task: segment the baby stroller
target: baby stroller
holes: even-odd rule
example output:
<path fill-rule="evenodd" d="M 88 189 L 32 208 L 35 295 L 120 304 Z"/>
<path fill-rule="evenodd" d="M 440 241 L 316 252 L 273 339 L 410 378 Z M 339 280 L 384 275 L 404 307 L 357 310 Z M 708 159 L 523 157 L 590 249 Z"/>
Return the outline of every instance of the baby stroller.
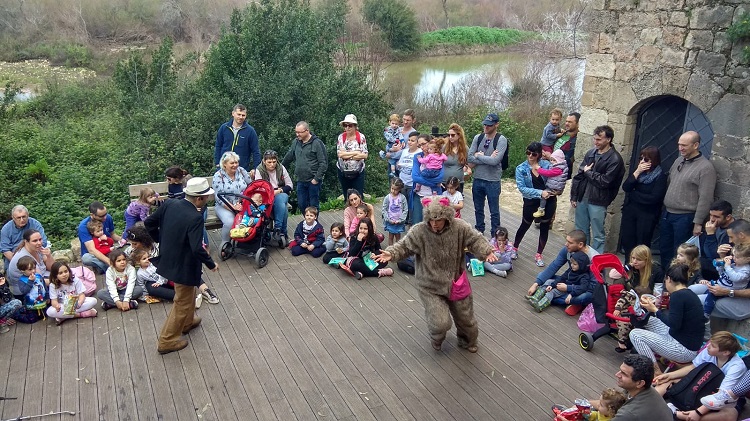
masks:
<path fill-rule="evenodd" d="M 259 221 L 248 227 L 243 237 L 232 237 L 229 242 L 225 243 L 221 250 L 220 257 L 222 262 L 233 256 L 235 252 L 255 258 L 256 263 L 259 268 L 263 268 L 268 262 L 269 252 L 265 246 L 270 245 L 273 231 L 273 224 L 272 211 L 274 200 L 274 192 L 270 183 L 264 180 L 254 180 L 241 194 L 229 193 L 218 193 L 216 197 L 231 209 L 230 198 L 235 197 L 241 199 L 242 211 L 236 211 L 233 227 L 233 232 L 238 228 L 246 212 L 252 216 L 257 216 Z M 258 207 L 254 206 L 251 197 L 257 193 L 261 194 L 263 203 Z"/>
<path fill-rule="evenodd" d="M 623 275 L 623 277 L 627 277 L 626 271 L 622 263 L 616 255 L 612 254 L 601 254 L 593 257 L 591 262 L 590 269 L 593 274 L 600 284 L 594 292 L 592 301 L 596 322 L 605 325 L 592 334 L 588 332 L 581 332 L 579 335 L 579 344 L 582 349 L 589 351 L 593 350 L 594 342 L 600 337 L 617 332 L 617 327 L 616 322 L 621 321 L 630 322 L 630 318 L 618 317 L 613 316 L 614 307 L 626 286 L 622 285 L 607 285 L 604 275 L 604 269 L 613 268 Z"/>

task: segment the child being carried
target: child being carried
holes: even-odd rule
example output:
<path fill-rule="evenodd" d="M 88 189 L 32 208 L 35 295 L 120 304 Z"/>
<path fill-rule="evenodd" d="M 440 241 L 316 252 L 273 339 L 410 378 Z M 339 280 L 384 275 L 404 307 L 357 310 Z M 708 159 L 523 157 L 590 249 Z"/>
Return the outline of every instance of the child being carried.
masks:
<path fill-rule="evenodd" d="M 549 169 L 538 167 L 537 170 L 540 175 L 547 178 L 545 184 L 547 192 L 552 195 L 559 195 L 563 192 L 567 180 L 568 168 L 563 151 L 558 149 L 549 156 L 549 160 L 552 164 Z M 547 199 L 542 196 L 540 199 L 540 207 L 533 215 L 534 218 L 540 218 L 545 216 L 546 203 Z"/>
<path fill-rule="evenodd" d="M 438 176 L 443 168 L 444 163 L 447 159 L 447 156 L 441 152 L 441 149 L 437 142 L 432 141 L 427 144 L 424 156 L 418 156 L 417 159 L 421 165 L 420 170 L 423 178 L 434 178 Z M 414 188 L 415 191 L 422 187 L 417 183 Z M 437 190 L 433 188 L 432 195 L 438 195 Z"/>

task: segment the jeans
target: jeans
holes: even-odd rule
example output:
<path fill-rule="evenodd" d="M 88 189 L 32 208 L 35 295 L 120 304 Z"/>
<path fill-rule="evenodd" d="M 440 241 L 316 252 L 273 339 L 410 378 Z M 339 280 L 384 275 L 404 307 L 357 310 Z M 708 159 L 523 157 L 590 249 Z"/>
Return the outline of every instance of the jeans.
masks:
<path fill-rule="evenodd" d="M 413 193 L 413 198 L 411 210 L 412 210 L 411 221 L 412 225 L 416 224 L 423 221 L 423 206 L 421 201 L 423 197 L 416 193 Z"/>
<path fill-rule="evenodd" d="M 87 254 L 82 255 L 81 260 L 83 265 L 89 266 L 93 266 L 101 271 L 101 273 L 105 273 L 109 266 L 107 262 L 103 262 L 90 253 L 85 253 Z"/>
<path fill-rule="evenodd" d="M 203 235 L 203 242 L 208 248 L 209 244 L 209 239 L 207 231 L 205 227 L 205 223 L 207 219 L 207 211 L 208 207 L 204 206 L 202 210 L 203 220 L 204 220 Z"/>
<path fill-rule="evenodd" d="M 232 210 L 225 208 L 223 204 L 217 202 L 215 208 L 215 212 L 217 217 L 222 221 L 221 240 L 223 247 L 223 244 L 230 241 L 230 232 L 233 226 L 236 213 Z"/>
<path fill-rule="evenodd" d="M 297 186 L 298 208 L 300 213 L 304 215 L 304 210 L 308 207 L 314 207 L 319 210 L 319 200 L 321 185 L 321 183 L 313 184 L 310 182 L 297 182 Z"/>
<path fill-rule="evenodd" d="M 669 213 L 665 209 L 660 220 L 660 257 L 662 268 L 668 268 L 675 255 L 677 247 L 692 236 L 694 213 L 680 214 Z"/>
<path fill-rule="evenodd" d="M 577 203 L 575 210 L 575 228 L 580 230 L 586 233 L 587 243 L 601 254 L 603 251 L 605 236 L 604 222 L 606 215 L 606 206 L 592 205 L 586 200 Z"/>
<path fill-rule="evenodd" d="M 0 306 L 0 319 L 10 318 L 14 318 L 23 308 L 21 301 L 17 299 L 12 299 L 7 303 Z"/>
<path fill-rule="evenodd" d="M 107 287 L 106 286 L 97 292 L 97 298 L 102 301 L 114 306 L 115 302 L 111 296 Z M 144 291 L 142 287 L 136 285 L 133 288 L 131 297 L 129 301 L 134 301 L 143 295 Z M 124 302 L 124 298 L 125 290 L 118 290 L 119 300 Z"/>
<path fill-rule="evenodd" d="M 356 178 L 345 178 L 343 172 L 339 169 L 337 170 L 338 176 L 342 190 L 342 194 L 346 199 L 347 195 L 347 191 L 350 189 L 354 189 L 358 191 L 362 196 L 363 194 L 364 185 L 366 169 L 363 169 Z"/>
<path fill-rule="evenodd" d="M 495 233 L 500 226 L 500 219 L 499 198 L 501 191 L 501 185 L 500 181 L 488 181 L 479 179 L 475 179 L 472 187 L 473 201 L 475 209 L 476 229 L 483 234 L 485 230 L 485 216 L 484 211 L 486 198 L 488 203 L 490 212 L 491 229 L 491 233 Z"/>
<path fill-rule="evenodd" d="M 274 225 L 277 230 L 283 234 L 287 235 L 287 227 L 288 213 L 287 206 L 289 198 L 288 193 L 279 193 L 274 196 L 273 211 Z"/>

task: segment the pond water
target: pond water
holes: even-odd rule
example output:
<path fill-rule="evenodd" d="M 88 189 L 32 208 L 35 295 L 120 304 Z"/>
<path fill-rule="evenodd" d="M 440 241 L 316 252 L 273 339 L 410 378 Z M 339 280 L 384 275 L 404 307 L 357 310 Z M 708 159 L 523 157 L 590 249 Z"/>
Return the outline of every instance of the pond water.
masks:
<path fill-rule="evenodd" d="M 581 95 L 585 60 L 552 60 L 541 61 L 532 58 L 527 54 L 517 52 L 450 56 L 425 57 L 415 61 L 385 63 L 381 72 L 381 87 L 387 91 L 393 100 L 403 99 L 408 103 L 412 101 L 422 101 L 435 95 L 439 92 L 448 95 L 453 87 L 464 86 L 468 79 L 480 77 L 491 78 L 493 88 L 508 91 L 513 85 L 514 81 L 525 75 L 532 75 L 540 80 L 545 87 L 555 81 L 566 79 L 566 87 L 560 86 L 559 90 L 569 90 L 568 95 L 579 99 Z"/>

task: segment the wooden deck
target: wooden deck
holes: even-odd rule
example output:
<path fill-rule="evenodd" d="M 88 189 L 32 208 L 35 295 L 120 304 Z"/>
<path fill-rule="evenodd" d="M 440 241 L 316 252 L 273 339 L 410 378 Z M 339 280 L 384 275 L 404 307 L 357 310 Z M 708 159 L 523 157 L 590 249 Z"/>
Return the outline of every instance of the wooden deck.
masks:
<path fill-rule="evenodd" d="M 204 302 L 199 312 L 204 323 L 189 335 L 190 344 L 185 350 L 161 357 L 156 351 L 156 339 L 171 304 L 142 305 L 137 311 L 100 313 L 98 318 L 69 321 L 58 327 L 50 320 L 31 325 L 18 325 L 0 336 L 0 396 L 18 398 L 0 402 L 0 419 L 59 411 L 76 411 L 76 415 L 49 416 L 43 419 L 80 420 L 409 420 L 550 420 L 550 404 L 571 402 L 578 397 L 596 398 L 604 387 L 611 387 L 622 356 L 614 352 L 615 340 L 603 337 L 589 354 L 578 347 L 576 320 L 555 307 L 537 315 L 522 297 L 539 270 L 532 261 L 538 234 L 531 228 L 508 280 L 490 274 L 472 280 L 480 331 L 479 352 L 473 355 L 456 346 L 455 330 L 450 333 L 441 353 L 431 348 L 414 278 L 397 270 L 394 277 L 358 281 L 307 256 L 292 257 L 287 250 L 272 250 L 268 266 L 259 270 L 249 258 L 240 255 L 220 264 L 219 273 L 206 272 L 207 282 L 222 301 L 216 306 Z M 545 255 L 551 257 L 563 246 L 564 238 L 552 234 Z M 502 221 L 513 233 L 519 224 L 519 216 L 502 212 Z M 321 221 L 327 228 L 342 212 L 321 214 Z M 463 213 L 466 220 L 474 219 L 469 198 Z M 290 232 L 301 218 L 290 218 Z M 218 232 L 211 232 L 213 244 L 217 244 Z"/>

